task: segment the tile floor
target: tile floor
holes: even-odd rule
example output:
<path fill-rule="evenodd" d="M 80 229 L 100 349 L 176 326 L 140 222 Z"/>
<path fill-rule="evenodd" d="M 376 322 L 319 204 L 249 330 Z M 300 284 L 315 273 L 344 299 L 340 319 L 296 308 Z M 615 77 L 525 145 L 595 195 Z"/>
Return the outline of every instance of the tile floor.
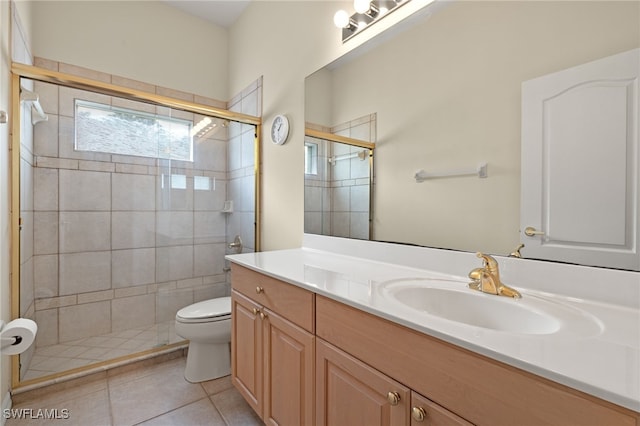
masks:
<path fill-rule="evenodd" d="M 160 342 L 174 343 L 185 339 L 176 336 L 174 321 L 157 324 L 102 335 L 89 337 L 59 344 L 36 348 L 23 380 L 27 380 L 44 376 L 103 361 L 144 351 L 158 346 Z"/>
<path fill-rule="evenodd" d="M 45 388 L 14 396 L 13 412 L 26 414 L 27 419 L 8 418 L 5 426 L 38 425 L 81 425 L 86 426 L 119 425 L 183 425 L 188 426 L 215 425 L 263 425 L 261 421 L 231 384 L 230 376 L 197 384 L 188 383 L 183 376 L 186 358 L 180 357 L 170 360 L 120 372 L 100 375 L 96 378 L 86 377 L 78 383 L 66 386 L 62 389 L 49 391 Z M 57 420 L 38 419 L 38 408 L 59 415 Z"/>

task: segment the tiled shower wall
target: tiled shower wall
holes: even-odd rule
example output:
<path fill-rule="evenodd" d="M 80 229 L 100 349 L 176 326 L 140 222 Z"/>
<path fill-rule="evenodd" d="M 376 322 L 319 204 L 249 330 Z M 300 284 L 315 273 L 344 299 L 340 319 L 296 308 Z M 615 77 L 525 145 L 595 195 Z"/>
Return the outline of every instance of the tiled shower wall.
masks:
<path fill-rule="evenodd" d="M 243 156 L 251 131 L 233 123 L 194 146 L 194 163 L 103 153 L 74 151 L 74 100 L 78 98 L 135 109 L 146 108 L 150 112 L 195 120 L 200 119 L 192 114 L 39 82 L 34 87 L 50 120 L 34 126 L 33 173 L 33 250 L 32 267 L 35 301 L 35 319 L 39 326 L 36 347 L 172 320 L 178 309 L 196 301 L 230 294 L 224 258 L 228 243 L 235 235 L 226 236 L 228 231 L 246 234 L 245 243 L 251 249 L 253 241 L 253 206 L 243 202 L 244 193 L 254 194 L 253 159 Z M 47 60 L 36 59 L 36 65 L 165 96 L 226 108 L 225 103 Z M 238 105 L 248 111 L 250 102 L 259 102 L 261 85 L 256 83 L 238 98 Z M 173 174 L 186 175 L 186 190 L 167 187 L 168 177 Z M 209 177 L 212 190 L 194 189 L 193 176 Z M 225 200 L 234 199 L 234 213 L 222 213 Z M 245 222 L 251 222 L 249 231 L 243 228 Z M 251 111 L 260 111 L 256 103 Z M 169 336 L 159 336 L 160 343 Z"/>
<path fill-rule="evenodd" d="M 369 225 L 370 197 L 373 192 L 370 183 L 370 169 L 368 155 L 363 160 L 358 157 L 336 161 L 333 165 L 327 160 L 332 157 L 357 153 L 363 150 L 363 148 L 327 141 L 321 141 L 318 147 L 318 172 L 317 176 L 305 175 L 305 232 L 318 234 L 361 239 L 370 239 Z M 376 142 L 376 114 L 371 114 L 325 130 L 331 133 L 368 142 Z"/>

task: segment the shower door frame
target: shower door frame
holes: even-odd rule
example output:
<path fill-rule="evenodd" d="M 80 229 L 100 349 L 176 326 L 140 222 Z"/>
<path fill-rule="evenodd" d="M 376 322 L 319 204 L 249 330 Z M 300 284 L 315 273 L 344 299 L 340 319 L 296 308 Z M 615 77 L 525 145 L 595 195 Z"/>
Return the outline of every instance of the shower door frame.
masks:
<path fill-rule="evenodd" d="M 90 91 L 110 96 L 116 96 L 129 100 L 145 102 L 157 105 L 255 126 L 254 144 L 255 212 L 255 251 L 261 251 L 260 239 L 261 231 L 260 220 L 261 212 L 260 194 L 260 174 L 261 134 L 262 118 L 223 109 L 146 92 L 34 66 L 13 62 L 11 69 L 11 122 L 10 165 L 11 169 L 10 196 L 11 257 L 10 262 L 11 302 L 11 319 L 20 317 L 20 230 L 22 223 L 20 212 L 20 146 L 21 142 L 20 125 L 21 116 L 20 95 L 20 79 L 24 78 L 71 88 Z M 66 372 L 25 381 L 20 380 L 20 355 L 13 355 L 11 363 L 11 380 L 13 389 L 53 380 L 70 374 Z M 78 368 L 72 371 L 85 371 L 103 367 L 116 362 L 111 360 L 101 362 Z M 124 357 L 131 358 L 162 351 L 182 343 L 176 343 Z"/>

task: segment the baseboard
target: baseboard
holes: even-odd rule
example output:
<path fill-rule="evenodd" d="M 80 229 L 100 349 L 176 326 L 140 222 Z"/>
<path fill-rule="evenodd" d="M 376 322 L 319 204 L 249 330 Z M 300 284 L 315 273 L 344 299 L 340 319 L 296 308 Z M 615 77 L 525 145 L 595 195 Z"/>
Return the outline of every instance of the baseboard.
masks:
<path fill-rule="evenodd" d="M 0 426 L 4 426 L 6 422 L 5 410 L 10 410 L 12 406 L 12 402 L 10 393 L 8 390 L 7 392 L 2 400 L 2 412 L 0 416 Z"/>

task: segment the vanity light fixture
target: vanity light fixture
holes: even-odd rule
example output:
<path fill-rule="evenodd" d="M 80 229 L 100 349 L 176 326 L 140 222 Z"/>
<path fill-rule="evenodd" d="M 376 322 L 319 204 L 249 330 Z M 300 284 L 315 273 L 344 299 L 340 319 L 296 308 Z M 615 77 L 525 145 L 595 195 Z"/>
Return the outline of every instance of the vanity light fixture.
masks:
<path fill-rule="evenodd" d="M 342 41 L 344 42 L 400 6 L 409 2 L 411 0 L 354 0 L 354 7 L 355 13 L 350 16 L 347 11 L 343 10 L 337 11 L 334 16 L 334 23 L 337 27 L 342 29 Z"/>

